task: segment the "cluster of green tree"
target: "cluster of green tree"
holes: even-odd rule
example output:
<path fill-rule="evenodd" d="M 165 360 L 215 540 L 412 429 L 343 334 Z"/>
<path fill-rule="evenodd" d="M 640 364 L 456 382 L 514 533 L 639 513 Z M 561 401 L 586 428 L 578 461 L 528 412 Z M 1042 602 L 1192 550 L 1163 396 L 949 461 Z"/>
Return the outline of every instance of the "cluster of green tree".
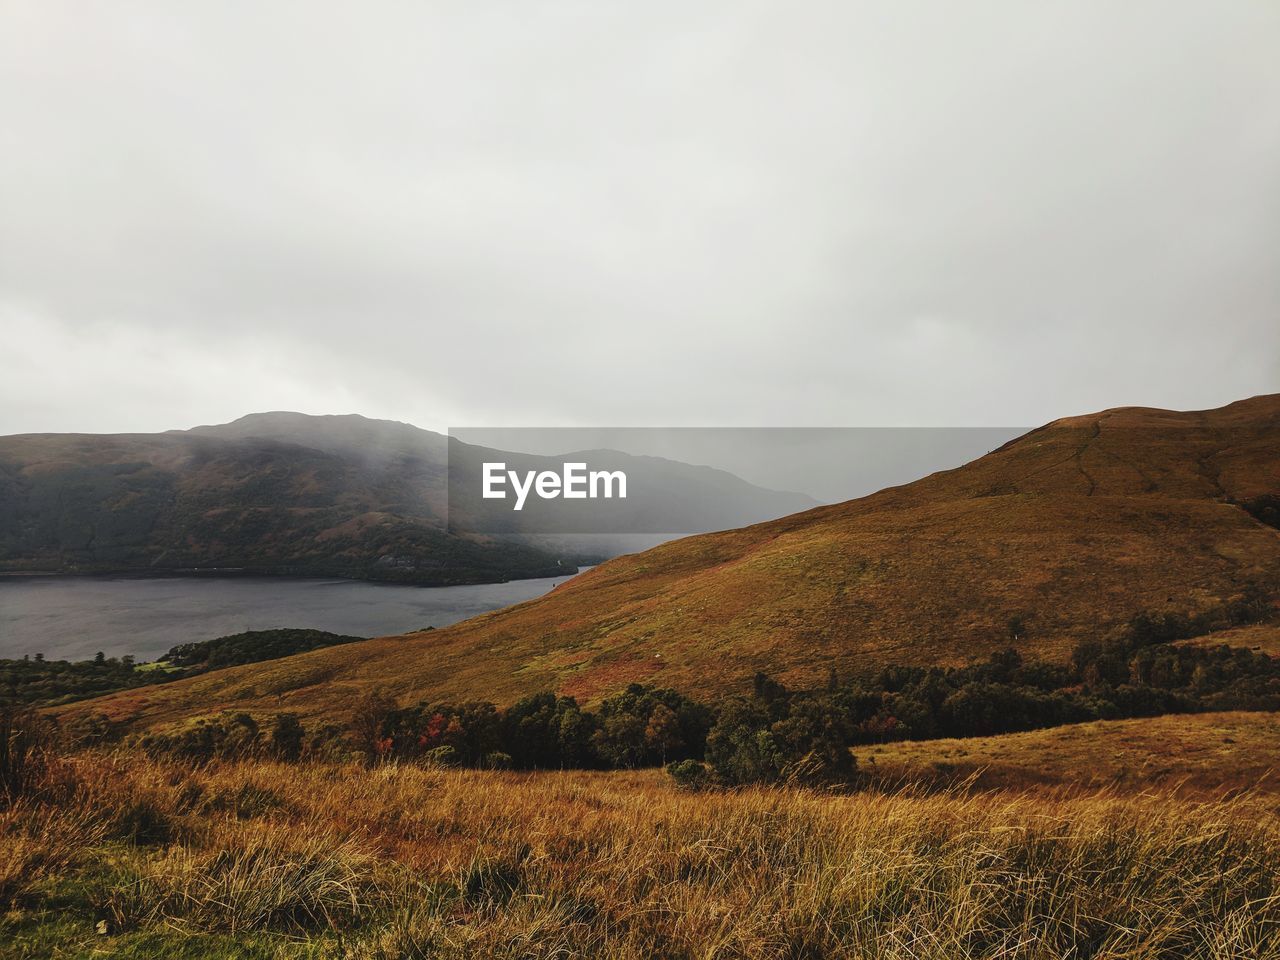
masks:
<path fill-rule="evenodd" d="M 365 638 L 309 629 L 274 629 L 261 631 L 250 631 L 201 642 L 181 644 L 171 648 L 160 660 L 174 667 L 213 669 L 276 659 L 325 647 L 354 642 Z"/>
<path fill-rule="evenodd" d="M 856 741 L 855 711 L 850 696 L 833 681 L 827 691 L 792 693 L 762 673 L 756 675 L 751 696 L 734 698 L 721 704 L 706 743 L 705 757 L 717 781 L 730 784 L 846 780 L 854 773 L 855 763 L 850 747 Z M 669 773 L 684 786 L 698 786 L 709 780 L 706 767 L 686 763 L 669 765 Z"/>
<path fill-rule="evenodd" d="M 791 692 L 764 674 L 757 674 L 751 695 L 721 703 L 704 752 L 711 769 L 685 762 L 670 768 L 674 777 L 693 786 L 713 774 L 724 783 L 771 782 L 786 779 L 845 779 L 854 769 L 849 749 L 872 742 L 994 735 L 1081 722 L 1211 710 L 1280 710 L 1280 660 L 1255 651 L 1225 646 L 1175 645 L 1176 641 L 1204 635 L 1214 626 L 1255 622 L 1271 617 L 1275 608 L 1262 590 L 1251 587 L 1234 603 L 1194 616 L 1176 614 L 1138 615 L 1116 639 L 1078 644 L 1068 664 L 1026 661 L 1012 647 L 990 657 L 986 662 L 959 668 L 891 666 L 844 685 L 832 674 L 824 692 Z M 1011 636 L 1026 630 L 1022 621 L 1010 625 Z"/>
<path fill-rule="evenodd" d="M 672 690 L 634 684 L 602 702 L 596 711 L 585 710 L 572 698 L 545 692 L 532 695 L 503 710 L 488 702 L 421 704 L 403 709 L 379 694 L 370 695 L 357 712 L 351 731 L 357 747 L 376 759 L 425 760 L 446 765 L 532 769 L 580 768 L 611 769 L 653 766 L 679 759 L 702 756 L 713 711 Z"/>
<path fill-rule="evenodd" d="M 165 678 L 163 671 L 137 671 L 132 657 L 108 658 L 100 654 L 92 661 L 51 661 L 38 654 L 33 658 L 0 660 L 0 705 L 54 705 L 156 682 Z"/>
<path fill-rule="evenodd" d="M 212 718 L 203 718 L 176 732 L 145 734 L 136 743 L 149 753 L 190 760 L 272 758 L 290 762 L 302 759 L 306 746 L 315 751 L 320 737 L 314 734 L 309 740 L 296 714 L 288 713 L 277 714 L 266 730 L 252 717 L 244 712 Z M 113 731 L 104 726 L 85 726 L 83 721 L 80 727 L 69 731 L 72 740 L 90 741 L 110 739 Z"/>
<path fill-rule="evenodd" d="M 138 666 L 132 656 L 106 657 L 100 652 L 91 661 L 46 660 L 42 654 L 20 659 L 0 660 L 0 705 L 51 706 L 147 685 L 166 682 L 209 670 L 275 659 L 324 647 L 356 641 L 362 638 L 308 629 L 280 629 L 247 632 L 200 642 L 176 645 L 159 662 Z"/>
<path fill-rule="evenodd" d="M 757 677 L 757 692 L 738 709 L 739 721 L 773 733 L 778 722 L 791 720 L 796 709 L 808 717 L 816 712 L 827 719 L 824 729 L 850 746 L 895 740 L 985 736 L 1101 719 L 1115 719 L 1210 710 L 1280 710 L 1280 660 L 1250 650 L 1220 646 L 1133 645 L 1129 640 L 1102 644 L 1081 644 L 1068 665 L 1023 660 L 1014 649 L 997 653 L 983 663 L 961 668 L 890 667 L 846 685 L 836 684 L 822 694 L 788 692 L 766 677 Z M 726 706 L 720 707 L 718 725 L 724 721 Z"/>
<path fill-rule="evenodd" d="M 266 731 L 246 713 L 203 718 L 177 731 L 147 733 L 135 743 L 150 753 L 198 761 L 266 756 L 282 758 L 361 756 L 374 763 L 391 761 L 424 762 L 442 766 L 508 769 L 614 769 L 656 766 L 675 760 L 703 757 L 713 711 L 671 690 L 633 684 L 592 711 L 581 708 L 573 698 L 540 692 L 502 710 L 490 702 L 427 703 L 405 708 L 380 692 L 371 693 L 357 706 L 350 724 L 305 730 L 294 714 L 277 714 Z M 118 732 L 108 724 L 88 716 L 66 731 L 72 740 L 91 743 L 113 740 Z"/>

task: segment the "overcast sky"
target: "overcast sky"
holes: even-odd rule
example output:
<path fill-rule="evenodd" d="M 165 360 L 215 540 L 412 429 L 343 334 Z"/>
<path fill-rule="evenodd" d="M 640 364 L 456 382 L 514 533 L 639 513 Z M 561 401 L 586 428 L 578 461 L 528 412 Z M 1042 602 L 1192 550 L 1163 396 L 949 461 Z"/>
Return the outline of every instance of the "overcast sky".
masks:
<path fill-rule="evenodd" d="M 156 3 L 0 2 L 0 432 L 154 430 L 228 420 L 250 411 L 356 412 L 441 429 L 454 425 L 1026 425 L 1124 403 L 1197 409 L 1280 388 L 1280 4 L 1263 0 L 1180 2 L 664 2 Z"/>

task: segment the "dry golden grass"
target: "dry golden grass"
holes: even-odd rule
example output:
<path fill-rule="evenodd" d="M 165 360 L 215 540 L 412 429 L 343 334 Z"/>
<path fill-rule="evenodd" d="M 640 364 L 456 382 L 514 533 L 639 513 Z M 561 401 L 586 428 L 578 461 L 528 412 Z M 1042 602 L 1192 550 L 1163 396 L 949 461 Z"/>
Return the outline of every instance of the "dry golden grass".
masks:
<path fill-rule="evenodd" d="M 864 771 L 879 784 L 931 782 L 950 784 L 967 783 L 979 788 L 1044 786 L 1144 788 L 1154 786 L 1209 795 L 1244 789 L 1280 792 L 1280 720 L 1271 713 L 1223 712 L 1088 723 L 994 737 L 903 742 L 860 748 L 857 752 Z"/>
<path fill-rule="evenodd" d="M 0 812 L 0 909 L 22 904 L 36 886 L 46 878 L 67 868 L 74 863 L 84 847 L 101 841 L 105 832 L 101 819 L 84 810 L 66 810 L 26 801 L 22 801 Z"/>
<path fill-rule="evenodd" d="M 1275 657 L 1280 657 L 1280 623 L 1241 626 L 1214 632 L 1205 636 L 1178 642 L 1187 645 L 1207 646 L 1226 645 L 1232 647 L 1249 649 Z"/>
<path fill-rule="evenodd" d="M 75 792 L 14 816 L 77 823 L 92 817 L 100 834 L 116 840 L 85 846 L 62 880 L 77 872 L 98 877 L 84 901 L 62 899 L 57 937 L 39 932 L 53 917 L 10 918 L 13 956 L 81 955 L 94 946 L 91 924 L 106 916 L 115 932 L 95 945 L 115 956 L 140 956 L 138 944 L 162 937 L 166 956 L 235 955 L 226 944 L 253 944 L 259 956 L 326 956 L 362 960 L 417 957 L 750 958 L 1221 958 L 1280 956 L 1280 827 L 1272 797 L 1259 795 L 1204 802 L 1160 794 L 1125 796 L 1110 792 L 832 795 L 792 789 L 695 794 L 678 792 L 657 772 L 511 774 L 328 765 L 232 764 L 196 769 L 134 757 L 86 754 L 65 761 Z M 24 938 L 48 952 L 20 954 Z M 24 896 L 37 901 L 41 884 L 32 880 Z"/>
<path fill-rule="evenodd" d="M 703 696 L 740 688 L 759 669 L 798 687 L 822 679 L 833 664 L 844 676 L 890 663 L 959 665 L 1009 645 L 1007 623 L 1018 614 L 1028 625 L 1018 644 L 1028 656 L 1064 658 L 1077 640 L 1102 636 L 1141 611 L 1208 611 L 1237 594 L 1246 581 L 1280 582 L 1280 534 L 1229 502 L 1280 489 L 1280 397 L 1264 397 L 1199 414 L 1127 409 L 1052 424 L 964 467 L 857 500 L 738 530 L 685 539 L 601 565 L 539 599 L 430 633 L 380 639 L 126 693 L 66 708 L 72 712 L 100 710 L 141 727 L 225 709 L 340 716 L 374 685 L 407 702 L 428 698 L 481 698 L 503 703 L 537 689 L 554 689 L 590 703 L 632 681 L 649 681 Z"/>

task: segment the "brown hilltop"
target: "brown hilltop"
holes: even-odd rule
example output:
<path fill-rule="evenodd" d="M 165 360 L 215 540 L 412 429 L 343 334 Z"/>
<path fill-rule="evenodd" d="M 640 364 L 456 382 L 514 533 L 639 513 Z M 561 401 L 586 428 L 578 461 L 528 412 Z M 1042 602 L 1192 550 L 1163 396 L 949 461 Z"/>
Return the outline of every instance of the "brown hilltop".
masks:
<path fill-rule="evenodd" d="M 379 686 L 406 702 L 422 698 L 480 698 L 503 701 L 547 687 L 592 700 L 630 681 L 651 681 L 706 695 L 739 686 L 760 668 L 795 683 L 813 682 L 833 665 L 845 675 L 889 663 L 963 663 L 1010 644 L 1009 621 L 1020 616 L 1027 626 L 1015 643 L 1027 654 L 1062 659 L 1077 641 L 1111 632 L 1140 611 L 1210 611 L 1252 582 L 1280 588 L 1280 532 L 1254 518 L 1240 504 L 1280 490 L 1280 396 L 1265 396 L 1200 413 L 1127 407 L 1050 423 L 965 466 L 863 498 L 736 530 L 689 538 L 603 564 L 544 597 L 442 630 L 339 647 L 109 697 L 75 707 L 156 724 L 222 708 L 340 715 L 359 694 Z"/>

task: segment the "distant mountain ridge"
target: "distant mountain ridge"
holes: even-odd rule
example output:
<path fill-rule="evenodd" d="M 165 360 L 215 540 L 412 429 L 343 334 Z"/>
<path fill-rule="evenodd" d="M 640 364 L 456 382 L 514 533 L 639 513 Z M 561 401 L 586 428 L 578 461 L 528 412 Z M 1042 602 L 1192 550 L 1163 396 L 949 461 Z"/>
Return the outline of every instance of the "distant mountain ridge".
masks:
<path fill-rule="evenodd" d="M 186 434 L 232 440 L 265 439 L 294 444 L 334 454 L 357 455 L 370 462 L 383 462 L 400 457 L 424 456 L 435 461 L 444 462 L 448 437 L 404 422 L 368 418 L 358 414 L 312 415 L 286 411 L 272 411 L 249 414 L 224 424 L 200 425 L 187 430 L 167 430 L 164 435 Z"/>
<path fill-rule="evenodd" d="M 517 524 L 502 538 L 475 533 L 466 526 L 465 511 L 455 505 L 453 523 L 446 524 L 449 472 L 477 470 L 489 455 L 536 466 L 552 460 L 484 450 L 408 424 L 349 415 L 319 416 L 277 412 L 248 415 L 230 423 L 155 434 L 35 434 L 0 437 L 0 572 L 175 574 L 199 572 L 334 576 L 425 584 L 477 582 L 562 574 L 575 568 L 563 545 L 552 547 L 523 538 Z M 688 502 L 692 517 L 711 529 L 779 516 L 813 504 L 806 497 L 763 490 L 723 473 L 708 487 L 706 469 L 668 462 L 659 472 L 637 458 L 615 455 L 633 468 L 677 487 L 701 491 Z M 459 486 L 479 489 L 478 472 Z"/>

